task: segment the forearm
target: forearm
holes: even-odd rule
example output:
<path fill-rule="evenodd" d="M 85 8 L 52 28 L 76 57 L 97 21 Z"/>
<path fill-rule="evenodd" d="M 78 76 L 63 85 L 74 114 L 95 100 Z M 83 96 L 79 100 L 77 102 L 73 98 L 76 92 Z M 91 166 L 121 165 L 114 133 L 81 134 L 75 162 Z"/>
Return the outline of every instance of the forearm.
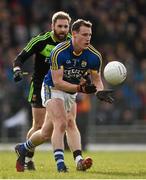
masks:
<path fill-rule="evenodd" d="M 74 93 L 78 91 L 78 85 L 72 84 L 63 80 L 55 82 L 54 81 L 54 85 L 56 89 L 68 92 Z"/>
<path fill-rule="evenodd" d="M 13 63 L 13 77 L 15 82 L 17 82 L 21 80 L 22 80 L 23 76 L 22 69 L 21 71 L 22 66 L 25 61 L 26 59 L 27 61 L 28 54 L 24 51 L 22 51 L 15 59 Z"/>
<path fill-rule="evenodd" d="M 101 80 L 97 81 L 96 81 L 95 85 L 97 89 L 97 91 L 100 91 L 104 89 L 104 86 Z"/>
<path fill-rule="evenodd" d="M 14 67 L 22 67 L 22 66 L 26 60 L 27 60 L 30 55 L 30 54 L 24 51 L 23 51 L 14 59 L 13 66 Z"/>
<path fill-rule="evenodd" d="M 104 88 L 104 87 L 101 77 L 100 73 L 97 74 L 97 73 L 92 72 L 92 82 L 96 87 L 97 91 L 103 90 Z"/>
<path fill-rule="evenodd" d="M 52 70 L 52 77 L 54 85 L 56 89 L 61 90 L 67 92 L 73 93 L 80 92 L 89 94 L 94 93 L 96 92 L 96 88 L 95 85 L 91 84 L 81 83 L 79 85 L 73 84 L 63 80 L 63 70 L 61 69 L 57 70 Z"/>
<path fill-rule="evenodd" d="M 13 63 L 13 68 L 18 67 L 22 67 L 23 64 L 22 59 L 21 57 L 17 56 Z"/>

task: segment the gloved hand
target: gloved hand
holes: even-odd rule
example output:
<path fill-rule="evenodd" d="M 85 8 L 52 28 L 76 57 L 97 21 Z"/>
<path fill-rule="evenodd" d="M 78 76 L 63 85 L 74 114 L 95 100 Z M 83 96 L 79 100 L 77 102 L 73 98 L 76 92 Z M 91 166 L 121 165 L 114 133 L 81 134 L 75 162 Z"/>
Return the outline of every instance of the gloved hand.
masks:
<path fill-rule="evenodd" d="M 81 93 L 91 94 L 96 92 L 97 90 L 96 91 L 96 86 L 93 84 L 89 84 L 86 83 L 78 85 L 77 90 L 77 92 L 83 92 Z"/>
<path fill-rule="evenodd" d="M 111 89 L 107 89 L 105 90 L 99 91 L 96 93 L 95 94 L 98 99 L 102 101 L 108 102 L 109 103 L 113 103 L 114 101 L 114 97 L 113 99 L 112 95 L 114 91 Z"/>
<path fill-rule="evenodd" d="M 16 67 L 14 68 L 13 69 L 13 78 L 15 82 L 17 82 L 21 80 L 22 80 L 23 76 L 23 74 L 20 68 L 21 67 Z"/>
<path fill-rule="evenodd" d="M 84 73 L 83 80 L 84 78 L 87 84 L 92 84 L 90 77 L 90 73 L 86 73 L 85 75 Z"/>

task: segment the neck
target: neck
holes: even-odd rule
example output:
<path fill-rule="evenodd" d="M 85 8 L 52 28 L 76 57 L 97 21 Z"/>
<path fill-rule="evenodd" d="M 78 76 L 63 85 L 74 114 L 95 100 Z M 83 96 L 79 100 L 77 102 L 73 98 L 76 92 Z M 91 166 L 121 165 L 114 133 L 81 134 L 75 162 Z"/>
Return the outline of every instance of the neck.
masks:
<path fill-rule="evenodd" d="M 72 43 L 74 51 L 73 50 L 73 54 L 78 56 L 82 53 L 83 49 L 82 49 L 73 41 Z"/>

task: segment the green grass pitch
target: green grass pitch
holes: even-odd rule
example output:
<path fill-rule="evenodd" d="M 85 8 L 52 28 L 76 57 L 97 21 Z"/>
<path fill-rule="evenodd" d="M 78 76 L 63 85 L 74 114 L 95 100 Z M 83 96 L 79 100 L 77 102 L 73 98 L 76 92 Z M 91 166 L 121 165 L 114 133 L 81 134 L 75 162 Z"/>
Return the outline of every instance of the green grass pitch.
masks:
<path fill-rule="evenodd" d="M 53 153 L 51 152 L 36 152 L 35 159 L 36 169 L 38 169 L 34 172 L 30 172 L 26 171 L 17 173 L 15 168 L 16 156 L 14 152 L 12 151 L 4 151 L 6 152 L 1 151 L 0 154 L 0 179 L 146 179 L 146 152 L 113 152 L 84 152 L 83 155 L 92 157 L 94 163 L 92 167 L 92 168 L 85 172 L 80 172 L 76 171 L 75 164 L 72 157 L 72 153 L 67 151 L 65 153 L 65 162 L 69 169 L 69 173 L 58 173 L 56 170 L 56 166 L 54 160 Z"/>

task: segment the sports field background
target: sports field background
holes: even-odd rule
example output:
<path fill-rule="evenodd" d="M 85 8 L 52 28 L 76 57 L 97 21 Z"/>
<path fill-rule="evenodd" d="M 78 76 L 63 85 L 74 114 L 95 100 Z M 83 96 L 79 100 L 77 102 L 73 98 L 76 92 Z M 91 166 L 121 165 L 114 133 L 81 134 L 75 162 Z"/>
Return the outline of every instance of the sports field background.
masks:
<path fill-rule="evenodd" d="M 88 151 L 83 153 L 83 157 L 89 156 L 92 158 L 94 163 L 92 168 L 85 172 L 80 172 L 76 171 L 75 164 L 73 160 L 72 153 L 68 151 L 65 152 L 65 162 L 69 169 L 69 173 L 58 173 L 56 170 L 56 166 L 54 160 L 53 154 L 51 150 L 45 151 L 38 149 L 35 156 L 36 172 L 27 172 L 29 171 L 18 173 L 15 168 L 16 156 L 14 151 L 11 146 L 10 150 L 0 151 L 0 179 L 146 179 L 146 151 L 142 150 L 138 151 L 127 150 L 119 151 L 112 150 L 108 151 L 104 150 L 92 151 Z"/>

